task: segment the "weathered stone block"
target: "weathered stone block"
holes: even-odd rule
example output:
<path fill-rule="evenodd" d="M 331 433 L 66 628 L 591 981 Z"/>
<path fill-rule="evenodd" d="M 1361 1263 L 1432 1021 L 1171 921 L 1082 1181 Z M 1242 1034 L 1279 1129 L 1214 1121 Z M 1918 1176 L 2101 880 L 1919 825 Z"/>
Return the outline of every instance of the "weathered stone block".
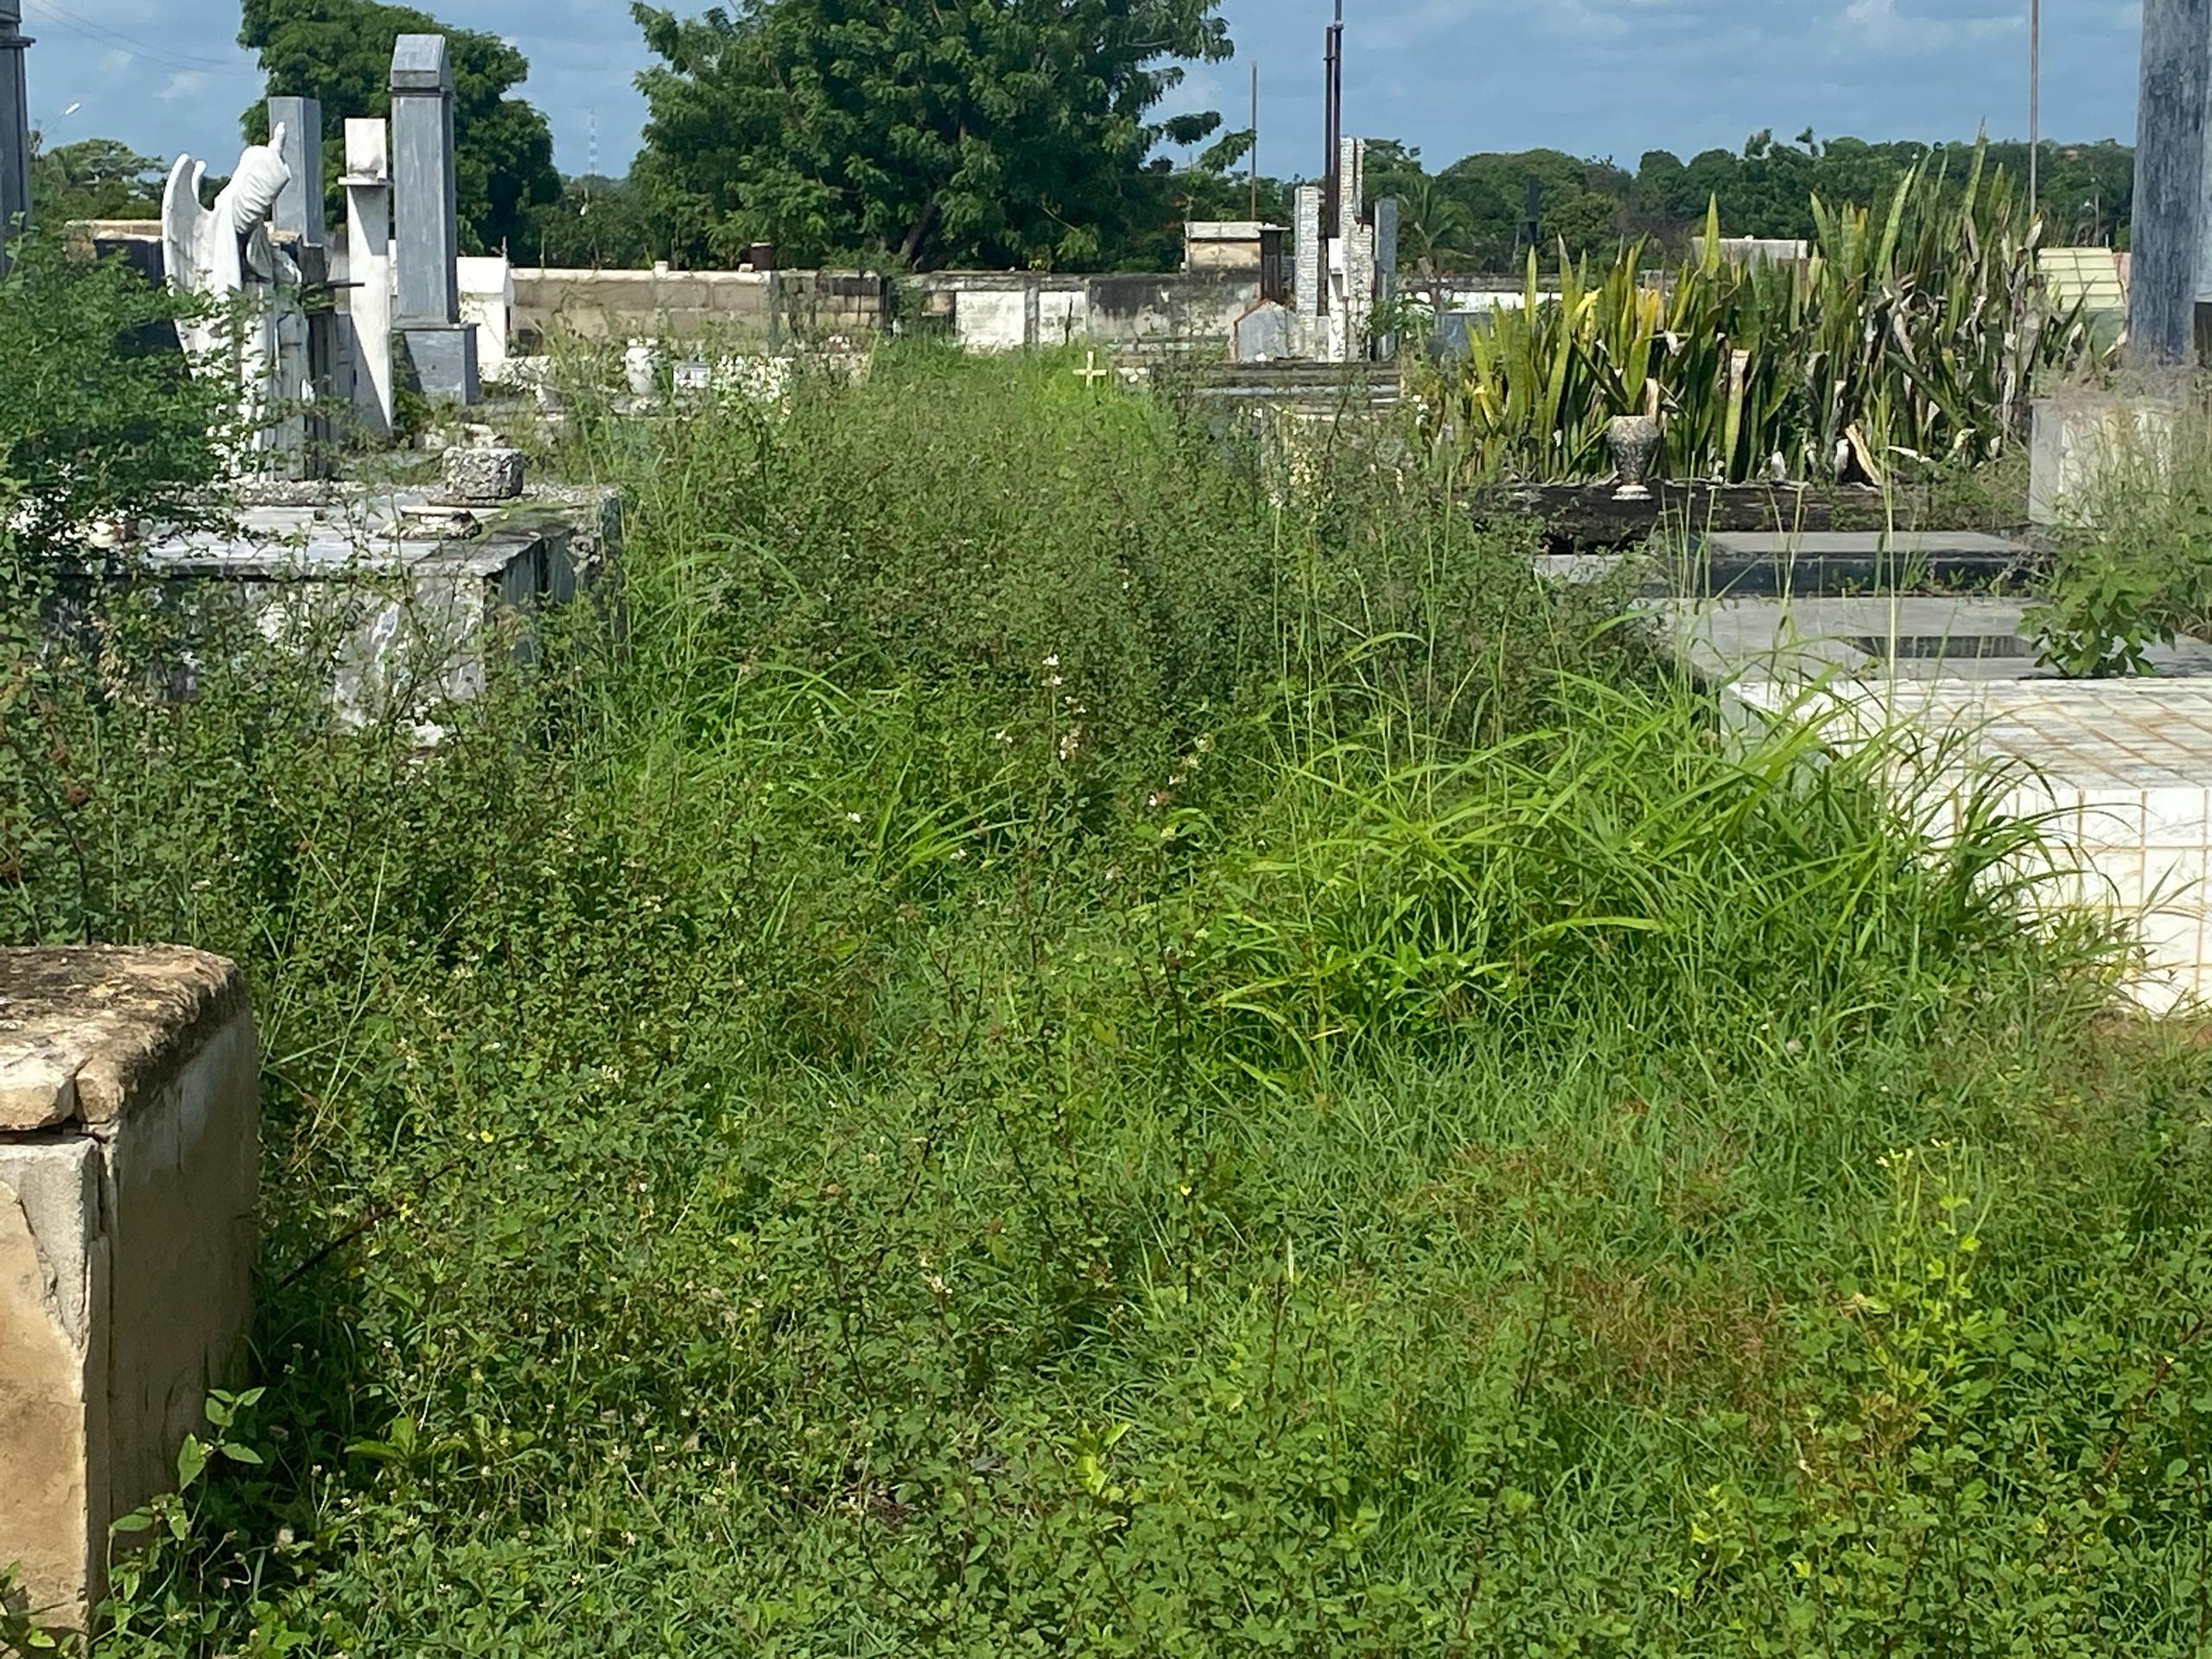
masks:
<path fill-rule="evenodd" d="M 520 498 L 524 489 L 524 459 L 521 450 L 502 447 L 454 447 L 445 451 L 442 466 L 445 499 L 467 505 L 492 505 Z"/>
<path fill-rule="evenodd" d="M 175 1484 L 175 1455 L 185 1435 L 203 1427 L 206 1390 L 238 1378 L 250 1321 L 257 1171 L 257 1045 L 240 974 L 232 963 L 194 950 L 83 949 L 0 951 L 0 1568 L 13 1569 L 17 1610 L 51 1630 L 86 1631 L 104 1592 L 111 1523 Z"/>

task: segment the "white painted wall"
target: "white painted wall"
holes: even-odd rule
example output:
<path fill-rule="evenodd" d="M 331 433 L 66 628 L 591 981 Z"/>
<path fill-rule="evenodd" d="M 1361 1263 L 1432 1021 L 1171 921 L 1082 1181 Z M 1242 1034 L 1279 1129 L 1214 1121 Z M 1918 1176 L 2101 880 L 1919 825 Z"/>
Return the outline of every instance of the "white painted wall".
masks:
<path fill-rule="evenodd" d="M 462 257 L 457 260 L 461 321 L 477 325 L 480 372 L 484 380 L 497 381 L 504 378 L 509 357 L 509 341 L 516 295 L 512 266 L 505 256 Z"/>

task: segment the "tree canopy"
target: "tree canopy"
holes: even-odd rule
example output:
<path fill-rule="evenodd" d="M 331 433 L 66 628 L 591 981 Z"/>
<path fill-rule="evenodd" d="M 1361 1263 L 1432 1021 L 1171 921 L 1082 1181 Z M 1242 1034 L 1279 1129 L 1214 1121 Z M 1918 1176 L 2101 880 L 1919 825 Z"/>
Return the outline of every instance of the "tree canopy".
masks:
<path fill-rule="evenodd" d="M 449 28 L 421 10 L 370 0 L 244 0 L 239 42 L 257 53 L 270 93 L 315 97 L 323 105 L 325 178 L 334 213 L 343 207 L 334 183 L 343 168 L 343 120 L 389 112 L 389 73 L 393 43 L 400 34 L 429 32 L 448 35 L 455 83 L 454 116 L 459 209 L 464 245 L 478 251 L 510 245 L 519 257 L 531 245 L 534 210 L 558 200 L 562 187 L 547 122 L 540 111 L 509 92 L 528 75 L 528 60 L 496 35 Z M 248 136 L 259 139 L 267 134 L 266 110 L 257 104 L 243 118 Z"/>
<path fill-rule="evenodd" d="M 1189 145 L 1214 136 L 1221 118 L 1211 112 L 1154 119 L 1189 61 L 1221 61 L 1233 50 L 1217 0 L 744 0 L 690 20 L 649 3 L 632 6 L 658 63 L 639 77 L 651 111 L 639 182 L 681 254 L 728 259 L 753 241 L 770 241 L 785 264 L 862 257 L 915 266 L 1077 267 L 1120 263 L 1128 248 L 1177 226 L 1175 173 L 1153 162 L 1162 141 Z"/>

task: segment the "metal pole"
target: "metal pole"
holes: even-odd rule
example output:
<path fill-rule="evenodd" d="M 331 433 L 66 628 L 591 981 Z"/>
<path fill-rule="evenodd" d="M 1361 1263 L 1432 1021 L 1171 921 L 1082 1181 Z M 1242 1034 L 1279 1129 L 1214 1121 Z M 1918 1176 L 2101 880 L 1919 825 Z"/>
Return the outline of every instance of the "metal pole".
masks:
<path fill-rule="evenodd" d="M 1259 220 L 1259 67 L 1255 60 L 1252 66 L 1251 75 L 1250 219 L 1255 223 Z"/>
<path fill-rule="evenodd" d="M 1340 138 L 1342 121 L 1341 105 L 1342 0 L 1337 0 L 1335 22 L 1326 32 L 1325 54 L 1325 197 L 1323 210 L 1325 235 L 1332 238 L 1342 233 L 1338 219 Z"/>
<path fill-rule="evenodd" d="M 2030 48 L 2028 194 L 2031 225 L 2039 211 L 2040 67 L 2040 34 L 2042 0 L 2030 0 Z"/>

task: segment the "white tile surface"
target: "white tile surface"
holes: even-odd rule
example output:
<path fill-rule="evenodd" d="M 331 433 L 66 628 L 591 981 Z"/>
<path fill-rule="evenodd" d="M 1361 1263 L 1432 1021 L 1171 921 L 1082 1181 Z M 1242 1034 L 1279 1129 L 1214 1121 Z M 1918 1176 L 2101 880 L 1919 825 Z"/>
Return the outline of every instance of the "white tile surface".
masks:
<path fill-rule="evenodd" d="M 1907 725 L 1956 747 L 1932 746 L 1926 763 L 1907 770 L 1965 779 L 1974 770 L 2008 773 L 2003 804 L 2012 816 L 2039 820 L 2058 874 L 2050 889 L 2056 902 L 2095 906 L 2130 918 L 2146 952 L 2133 992 L 2145 1006 L 2162 1014 L 2191 1002 L 2212 1005 L 2212 684 L 2179 681 L 1902 680 L 1869 684 L 1834 682 L 1810 696 L 1802 683 L 1739 680 L 1727 692 L 1749 709 L 1809 719 L 1833 711 L 1838 736 Z"/>

